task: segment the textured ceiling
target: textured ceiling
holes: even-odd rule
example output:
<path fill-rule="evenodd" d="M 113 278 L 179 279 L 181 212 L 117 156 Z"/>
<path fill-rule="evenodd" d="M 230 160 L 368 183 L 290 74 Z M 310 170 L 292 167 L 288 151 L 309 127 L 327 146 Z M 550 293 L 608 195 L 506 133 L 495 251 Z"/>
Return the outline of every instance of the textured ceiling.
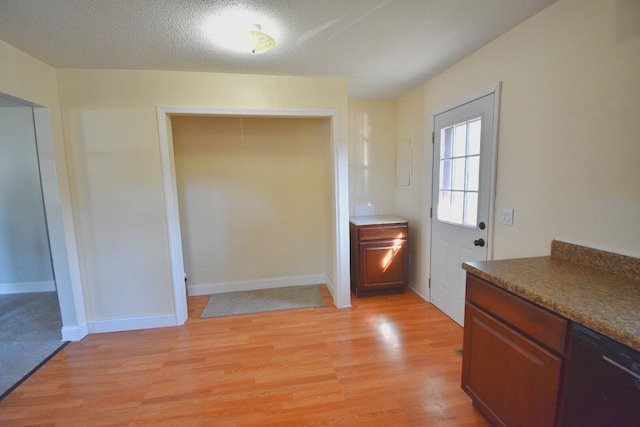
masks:
<path fill-rule="evenodd" d="M 551 4 L 556 0 L 194 0 L 0 0 L 0 39 L 57 68 L 89 68 L 200 71 L 282 75 L 347 77 L 349 81 L 350 96 L 360 98 L 395 98 L 412 89 Z M 216 20 L 221 17 L 226 20 L 229 13 L 249 15 L 249 22 L 259 24 L 276 38 L 276 48 L 261 55 L 231 52 L 216 45 L 206 33 L 205 28 L 219 25 Z"/>

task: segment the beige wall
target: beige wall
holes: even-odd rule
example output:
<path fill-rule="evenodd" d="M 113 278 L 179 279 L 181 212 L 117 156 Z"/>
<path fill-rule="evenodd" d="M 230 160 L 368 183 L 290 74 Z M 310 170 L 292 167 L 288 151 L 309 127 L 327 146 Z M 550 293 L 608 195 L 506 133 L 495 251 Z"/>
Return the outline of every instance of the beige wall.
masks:
<path fill-rule="evenodd" d="M 410 286 L 424 298 L 428 300 L 428 289 L 424 278 L 428 275 L 429 259 L 428 220 L 430 181 L 427 152 L 431 147 L 430 138 L 427 138 L 429 124 L 428 115 L 425 110 L 423 90 L 420 88 L 405 95 L 398 100 L 398 117 L 397 140 L 410 139 L 412 148 L 412 178 L 410 187 L 398 187 L 395 192 L 396 200 L 395 212 L 398 216 L 408 219 L 410 236 L 409 243 L 411 255 Z"/>
<path fill-rule="evenodd" d="M 396 152 L 396 100 L 349 99 L 349 178 L 350 214 L 355 216 L 355 206 L 359 204 L 371 204 L 376 206 L 377 213 L 383 215 L 391 215 L 395 214 Z"/>
<path fill-rule="evenodd" d="M 640 257 L 640 119 L 640 2 L 620 0 L 561 0 L 405 96 L 399 102 L 399 135 L 411 132 L 421 136 L 423 125 L 414 119 L 415 113 L 410 107 L 424 111 L 424 121 L 437 108 L 498 81 L 503 83 L 499 134 L 496 208 L 510 207 L 515 209 L 513 227 L 495 224 L 494 259 L 549 254 L 551 240 L 556 238 Z M 398 212 L 406 210 L 417 216 L 423 215 L 428 202 L 427 191 L 413 193 L 421 201 L 398 198 Z M 416 156 L 425 159 L 422 172 L 426 177 L 426 189 L 430 188 L 431 148 L 425 137 Z M 419 288 L 426 293 L 425 274 Z M 428 250 L 428 236 L 422 244 Z"/>
<path fill-rule="evenodd" d="M 28 55 L 0 40 L 0 82 L 0 92 L 18 98 L 49 107 L 52 111 L 54 131 L 58 140 L 62 142 L 59 118 L 58 96 L 55 69 L 48 65 Z"/>
<path fill-rule="evenodd" d="M 347 86 L 345 79 L 284 77 L 202 73 L 137 71 L 84 70 L 58 70 L 61 107 L 72 174 L 81 262 L 89 320 L 96 321 L 145 316 L 161 316 L 174 312 L 171 280 L 169 246 L 156 114 L 156 106 L 173 106 L 273 110 L 326 109 L 338 110 L 343 124 L 341 138 L 346 141 Z M 334 245 L 331 236 L 327 236 L 326 245 Z"/>
<path fill-rule="evenodd" d="M 325 223 L 328 206 L 326 195 L 331 170 L 326 170 L 325 153 L 332 148 L 326 118 L 280 118 L 176 116 L 172 118 L 173 139 L 185 268 L 189 281 L 190 294 L 210 293 L 219 289 L 226 291 L 250 284 L 281 285 L 323 283 L 327 264 L 325 244 L 328 227 Z"/>

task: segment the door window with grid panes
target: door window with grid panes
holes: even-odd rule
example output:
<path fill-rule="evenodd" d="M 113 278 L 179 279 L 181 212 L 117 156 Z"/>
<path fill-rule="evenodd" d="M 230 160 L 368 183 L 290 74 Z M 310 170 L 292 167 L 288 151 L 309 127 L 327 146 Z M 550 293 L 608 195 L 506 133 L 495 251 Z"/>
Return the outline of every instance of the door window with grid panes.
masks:
<path fill-rule="evenodd" d="M 437 220 L 457 225 L 472 227 L 477 227 L 479 182 L 480 174 L 480 147 L 482 120 L 478 117 L 441 129 L 440 146 L 440 157 L 439 198 L 437 212 Z"/>

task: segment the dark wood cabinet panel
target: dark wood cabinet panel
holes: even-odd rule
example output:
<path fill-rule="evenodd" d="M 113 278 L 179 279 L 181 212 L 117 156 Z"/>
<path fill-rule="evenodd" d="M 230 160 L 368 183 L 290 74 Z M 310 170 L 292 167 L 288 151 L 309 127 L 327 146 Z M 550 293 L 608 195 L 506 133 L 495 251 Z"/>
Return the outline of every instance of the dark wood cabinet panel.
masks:
<path fill-rule="evenodd" d="M 409 257 L 408 246 L 408 224 L 404 223 L 361 225 L 350 224 L 351 264 L 351 287 L 357 296 L 363 296 L 390 293 L 399 293 L 404 292 L 408 282 Z"/>
<path fill-rule="evenodd" d="M 463 388 L 472 398 L 476 407 L 495 425 L 508 426 L 554 426 L 562 363 L 562 359 L 507 326 L 503 323 L 473 306 L 467 304 L 465 316 L 465 331 L 463 377 Z"/>
<path fill-rule="evenodd" d="M 363 281 L 362 285 L 366 289 L 386 287 L 394 287 L 403 286 L 406 281 L 406 269 L 403 262 L 406 256 L 406 241 L 400 242 L 390 242 L 389 244 L 379 243 L 361 243 L 360 248 L 361 254 Z"/>
<path fill-rule="evenodd" d="M 568 324 L 567 320 L 503 290 L 475 276 L 467 274 L 462 380 L 462 386 L 478 409 L 492 424 L 500 426 L 556 426 L 559 393 L 565 357 Z"/>

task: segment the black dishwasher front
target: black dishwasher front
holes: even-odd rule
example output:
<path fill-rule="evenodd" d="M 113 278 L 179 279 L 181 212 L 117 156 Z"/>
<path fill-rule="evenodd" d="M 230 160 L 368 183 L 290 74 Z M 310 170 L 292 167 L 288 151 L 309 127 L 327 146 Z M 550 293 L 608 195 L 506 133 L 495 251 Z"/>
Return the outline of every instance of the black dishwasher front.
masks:
<path fill-rule="evenodd" d="M 567 367 L 567 379 L 563 396 L 562 427 L 589 427 L 593 426 L 640 427 L 640 353 L 607 338 L 578 324 L 574 324 L 571 333 L 569 360 Z"/>

